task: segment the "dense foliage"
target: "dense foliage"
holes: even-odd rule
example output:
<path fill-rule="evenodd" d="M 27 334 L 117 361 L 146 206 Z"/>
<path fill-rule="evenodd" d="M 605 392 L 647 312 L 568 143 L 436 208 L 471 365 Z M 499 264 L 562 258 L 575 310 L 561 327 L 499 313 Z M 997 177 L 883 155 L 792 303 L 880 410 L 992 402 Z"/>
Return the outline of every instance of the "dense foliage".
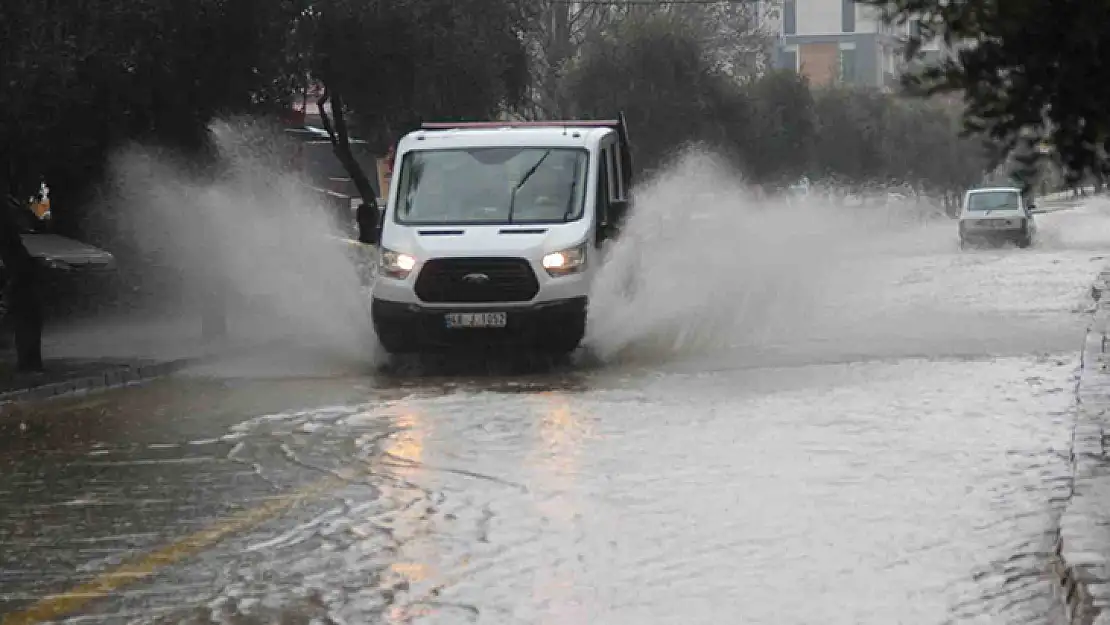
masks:
<path fill-rule="evenodd" d="M 1089 173 L 1104 174 L 1110 166 L 1107 155 L 1110 144 L 1110 118 L 1106 113 L 1110 100 L 1110 67 L 1103 63 L 1106 42 L 1110 40 L 1110 0 L 967 0 L 956 2 L 941 0 L 860 0 L 880 8 L 895 22 L 918 21 L 922 27 L 911 43 L 910 54 L 923 41 L 940 38 L 952 52 L 943 59 L 907 77 L 912 86 L 928 93 L 951 92 L 962 94 L 967 104 L 966 122 L 971 130 L 984 132 L 1007 148 L 1020 147 L 1022 143 L 1048 139 L 1059 161 L 1074 178 Z"/>

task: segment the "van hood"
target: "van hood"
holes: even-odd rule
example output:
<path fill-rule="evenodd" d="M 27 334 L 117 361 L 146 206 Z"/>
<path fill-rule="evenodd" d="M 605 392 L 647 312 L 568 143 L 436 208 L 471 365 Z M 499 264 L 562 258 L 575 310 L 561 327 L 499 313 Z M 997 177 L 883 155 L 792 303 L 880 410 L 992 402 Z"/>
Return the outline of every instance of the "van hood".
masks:
<path fill-rule="evenodd" d="M 401 226 L 391 223 L 385 228 L 382 247 L 395 251 L 412 254 L 422 261 L 442 257 L 470 257 L 505 256 L 537 258 L 547 253 L 572 247 L 580 243 L 586 238 L 587 228 L 584 221 L 567 224 L 452 226 Z"/>

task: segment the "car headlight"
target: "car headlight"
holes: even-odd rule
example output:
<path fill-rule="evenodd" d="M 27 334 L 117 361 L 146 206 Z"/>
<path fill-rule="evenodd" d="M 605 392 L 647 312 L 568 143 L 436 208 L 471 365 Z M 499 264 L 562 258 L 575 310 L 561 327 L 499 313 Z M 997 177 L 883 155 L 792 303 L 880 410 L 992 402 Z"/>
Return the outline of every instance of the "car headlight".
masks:
<path fill-rule="evenodd" d="M 586 266 L 587 244 L 583 243 L 575 247 L 547 254 L 542 258 L 542 265 L 549 275 L 556 277 L 575 274 L 581 272 Z"/>
<path fill-rule="evenodd" d="M 381 274 L 391 278 L 403 280 L 408 277 L 415 267 L 417 262 L 415 257 L 409 254 L 397 252 L 388 249 L 382 248 L 380 253 L 379 264 L 379 270 Z"/>

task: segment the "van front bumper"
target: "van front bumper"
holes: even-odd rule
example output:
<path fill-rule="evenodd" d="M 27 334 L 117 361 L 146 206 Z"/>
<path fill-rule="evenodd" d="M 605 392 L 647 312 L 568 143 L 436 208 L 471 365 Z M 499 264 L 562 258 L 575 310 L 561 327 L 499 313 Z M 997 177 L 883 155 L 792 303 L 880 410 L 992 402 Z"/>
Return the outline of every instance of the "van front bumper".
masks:
<path fill-rule="evenodd" d="M 460 347 L 511 346 L 549 348 L 555 351 L 571 351 L 580 341 L 584 332 L 589 298 L 583 296 L 522 306 L 489 304 L 478 307 L 469 306 L 454 308 L 442 306 L 430 307 L 422 305 L 389 301 L 375 297 L 371 303 L 372 320 L 380 341 L 388 352 L 399 353 L 447 349 Z M 497 328 L 449 328 L 446 316 L 453 313 L 506 313 L 506 326 Z"/>

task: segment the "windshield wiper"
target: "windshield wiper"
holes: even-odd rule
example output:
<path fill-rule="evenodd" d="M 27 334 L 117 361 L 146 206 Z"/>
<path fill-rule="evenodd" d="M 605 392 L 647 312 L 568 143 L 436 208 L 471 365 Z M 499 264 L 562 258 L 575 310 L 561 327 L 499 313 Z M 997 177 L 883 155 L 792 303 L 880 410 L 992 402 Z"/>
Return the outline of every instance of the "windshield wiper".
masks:
<path fill-rule="evenodd" d="M 529 170 L 527 170 L 521 179 L 513 189 L 511 193 L 508 215 L 508 223 L 513 223 L 513 216 L 515 208 L 515 200 L 517 193 L 537 170 L 547 157 L 551 154 L 552 150 L 548 149 Z"/>
<path fill-rule="evenodd" d="M 577 172 L 575 172 L 575 178 L 570 182 L 569 196 L 563 218 L 564 223 L 569 221 L 571 216 L 575 209 L 576 200 L 575 193 L 577 185 Z"/>

